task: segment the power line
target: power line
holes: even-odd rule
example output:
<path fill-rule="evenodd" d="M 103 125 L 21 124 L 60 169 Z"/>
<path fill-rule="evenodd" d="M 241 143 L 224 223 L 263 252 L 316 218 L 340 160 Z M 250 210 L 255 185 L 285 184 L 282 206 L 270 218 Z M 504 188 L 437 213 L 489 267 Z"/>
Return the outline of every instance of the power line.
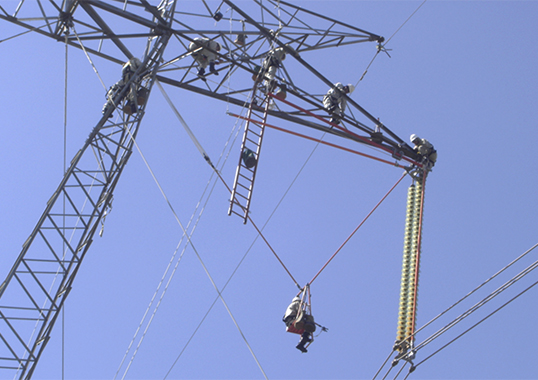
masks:
<path fill-rule="evenodd" d="M 538 284 L 538 280 L 525 289 L 499 307 L 482 319 L 463 332 L 443 346 L 427 357 L 416 365 L 415 364 L 415 369 L 419 365 L 423 363 L 454 342 L 461 337 L 476 327 L 490 317 L 518 298 L 532 288 Z"/>

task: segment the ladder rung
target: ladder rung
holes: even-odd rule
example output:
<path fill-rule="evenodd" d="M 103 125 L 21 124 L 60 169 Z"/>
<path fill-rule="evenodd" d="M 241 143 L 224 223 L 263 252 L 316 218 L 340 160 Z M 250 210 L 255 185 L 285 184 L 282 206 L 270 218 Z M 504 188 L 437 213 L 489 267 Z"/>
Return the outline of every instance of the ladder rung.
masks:
<path fill-rule="evenodd" d="M 233 210 L 231 210 L 231 212 L 241 217 L 245 218 L 245 213 L 241 214 Z"/>
<path fill-rule="evenodd" d="M 259 138 L 261 134 L 262 133 L 258 133 L 250 129 L 247 131 L 251 133 L 249 134 L 254 134 L 259 140 Z M 251 142 L 252 140 L 249 139 L 248 136 L 249 133 L 247 133 L 247 135 L 246 139 L 250 140 Z"/>
<path fill-rule="evenodd" d="M 247 170 L 251 172 L 254 172 L 254 167 L 250 168 L 246 167 L 245 165 L 241 163 L 241 165 L 240 163 L 241 167 L 245 168 L 245 170 Z"/>
<path fill-rule="evenodd" d="M 253 182 L 251 178 L 250 177 L 246 177 L 246 176 L 240 173 L 239 172 L 239 177 L 241 177 L 245 179 L 247 181 L 251 183 Z"/>
<path fill-rule="evenodd" d="M 240 207 L 242 207 L 238 200 L 235 198 L 234 198 L 232 202 L 232 205 L 234 205 L 234 204 Z"/>
<path fill-rule="evenodd" d="M 250 191 L 250 188 L 238 182 L 237 185 L 242 187 L 243 188 L 248 191 Z M 247 197 L 240 194 L 236 191 L 236 194 L 238 194 L 245 198 L 246 200 L 247 198 Z"/>
<path fill-rule="evenodd" d="M 241 197 L 241 198 L 248 199 L 247 196 L 243 195 L 243 194 L 236 191 L 234 194 L 235 195 L 237 195 Z M 240 186 L 246 189 L 245 187 L 240 184 L 237 184 Z M 235 197 L 234 198 L 235 200 Z"/>

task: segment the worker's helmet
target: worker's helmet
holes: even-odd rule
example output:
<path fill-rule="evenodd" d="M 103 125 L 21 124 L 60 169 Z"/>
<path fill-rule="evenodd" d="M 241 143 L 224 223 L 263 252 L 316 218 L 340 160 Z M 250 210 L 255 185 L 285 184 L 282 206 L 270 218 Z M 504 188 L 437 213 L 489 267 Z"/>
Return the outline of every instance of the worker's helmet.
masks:
<path fill-rule="evenodd" d="M 348 94 L 350 94 L 355 90 L 355 86 L 351 84 L 349 84 L 346 86 L 348 89 Z"/>
<path fill-rule="evenodd" d="M 216 47 L 215 49 L 217 52 L 221 50 L 221 46 L 220 43 L 216 42 Z"/>
<path fill-rule="evenodd" d="M 415 141 L 416 140 L 420 140 L 420 136 L 419 138 L 416 134 L 412 134 L 410 137 L 410 140 L 413 144 Z"/>
<path fill-rule="evenodd" d="M 130 59 L 130 62 L 134 70 L 135 70 L 142 65 L 142 63 L 139 58 L 134 57 Z"/>

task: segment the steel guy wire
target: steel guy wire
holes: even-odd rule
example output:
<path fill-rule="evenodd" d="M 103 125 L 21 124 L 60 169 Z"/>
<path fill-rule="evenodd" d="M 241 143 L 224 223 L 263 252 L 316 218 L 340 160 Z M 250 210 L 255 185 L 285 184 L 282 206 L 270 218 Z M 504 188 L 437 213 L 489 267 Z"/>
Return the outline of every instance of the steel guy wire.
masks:
<path fill-rule="evenodd" d="M 211 310 L 211 307 L 195 330 L 172 365 L 165 377 L 166 378 L 174 367 L 177 362 L 184 351 Z M 191 223 L 212 181 L 212 179 L 215 174 L 212 170 L 207 184 L 187 226 L 187 231 Z M 216 180 L 212 186 L 204 204 L 191 231 L 191 237 L 193 235 L 207 204 L 216 185 Z M 132 344 L 136 338 L 148 312 L 152 305 L 153 298 L 144 316 L 129 346 L 116 375 L 116 377 L 127 355 L 131 348 Z M 185 245 L 181 254 L 170 276 L 167 284 L 161 295 L 160 303 L 164 296 L 171 281 L 174 276 L 180 261 L 187 247 Z M 226 150 L 227 145 L 232 138 L 235 128 L 236 130 L 237 122 L 233 129 L 217 162 L 217 166 L 221 160 Z M 182 243 L 185 236 L 182 237 L 175 251 L 177 251 Z M 163 276 L 163 281 L 166 276 L 169 268 L 167 268 Z M 219 297 L 218 295 L 214 300 L 213 305 L 218 301 Z M 174 259 L 175 253 L 174 254 L 169 265 L 170 266 Z M 156 291 L 155 295 L 159 292 L 160 284 Z M 224 159 L 226 163 L 228 157 L 227 155 Z M 156 306 L 154 315 L 158 307 Z M 221 292 L 225 289 L 223 288 Z"/>
<path fill-rule="evenodd" d="M 90 63 L 93 69 L 101 83 L 106 92 L 107 88 L 91 58 L 89 54 L 85 48 L 76 31 L 76 29 L 74 25 L 73 24 L 72 28 L 75 35 L 82 49 Z"/>
<path fill-rule="evenodd" d="M 44 24 L 44 25 L 30 29 L 28 30 L 14 35 L 1 40 L 0 39 L 0 43 L 10 40 L 23 35 L 39 29 L 45 28 L 48 24 Z M 50 24 L 53 25 L 59 22 L 58 20 Z"/>
<path fill-rule="evenodd" d="M 355 86 L 356 88 L 363 79 L 367 73 L 370 67 L 373 63 L 381 51 L 386 51 L 385 47 L 389 42 L 403 27 L 418 11 L 425 3 L 428 0 L 423 0 L 423 1 L 417 8 L 402 24 L 387 40 L 383 45 L 379 44 L 376 52 L 360 78 L 357 82 Z"/>
<path fill-rule="evenodd" d="M 316 150 L 319 145 L 319 142 L 314 148 L 293 180 L 271 213 L 262 227 L 260 231 L 263 231 L 281 204 L 295 182 Z M 174 363 L 167 373 L 165 379 L 170 373 L 172 369 L 181 356 L 192 339 L 207 317 L 217 301 L 218 297 L 215 298 L 215 299 L 193 333 L 188 340 L 174 362 Z M 220 292 L 224 292 L 224 291 L 253 247 L 259 236 L 260 235 L 256 235 L 250 245 L 230 276 L 222 288 Z"/>
<path fill-rule="evenodd" d="M 204 270 L 215 290 L 217 291 L 218 295 L 239 332 L 246 344 L 250 352 L 257 364 L 264 377 L 267 379 L 265 372 L 251 347 L 237 322 L 223 297 L 221 292 L 218 288 L 201 257 L 199 254 L 185 228 L 181 222 L 169 199 L 157 179 L 155 175 L 141 151 L 136 141 L 130 132 L 127 130 L 130 135 L 133 142 L 151 174 L 160 191 L 172 212 L 183 233 L 187 238 L 188 243 L 192 248 L 194 252 L 201 264 Z M 124 379 L 132 363 L 132 358 L 123 374 L 122 380 Z M 135 351 L 133 358 L 136 353 Z"/>

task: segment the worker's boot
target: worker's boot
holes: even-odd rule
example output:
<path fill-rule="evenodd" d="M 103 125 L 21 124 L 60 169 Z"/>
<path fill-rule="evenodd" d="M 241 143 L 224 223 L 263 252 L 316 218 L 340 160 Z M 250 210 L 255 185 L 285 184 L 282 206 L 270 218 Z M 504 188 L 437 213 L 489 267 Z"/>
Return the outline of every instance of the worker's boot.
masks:
<path fill-rule="evenodd" d="M 311 341 L 310 334 L 305 332 L 301 335 L 301 339 L 299 343 L 296 347 L 298 349 L 302 352 L 306 354 L 307 350 L 305 347 L 306 343 L 312 342 Z"/>
<path fill-rule="evenodd" d="M 326 108 L 326 109 L 329 113 L 333 113 L 336 110 L 337 106 L 338 105 L 333 104 Z"/>
<path fill-rule="evenodd" d="M 215 68 L 215 64 L 216 63 L 212 62 L 210 63 L 209 64 L 210 72 L 216 74 L 214 75 L 219 75 L 218 70 L 217 72 Z"/>
<path fill-rule="evenodd" d="M 333 124 L 338 125 L 340 123 L 340 119 L 337 117 L 335 116 L 331 118 L 330 121 Z"/>
<path fill-rule="evenodd" d="M 205 71 L 206 70 L 202 67 L 200 67 L 197 74 L 198 77 L 205 82 L 206 80 L 205 75 L 204 77 Z"/>
<path fill-rule="evenodd" d="M 307 349 L 303 346 L 305 345 L 300 343 L 295 347 L 298 349 L 303 353 L 307 353 Z"/>

